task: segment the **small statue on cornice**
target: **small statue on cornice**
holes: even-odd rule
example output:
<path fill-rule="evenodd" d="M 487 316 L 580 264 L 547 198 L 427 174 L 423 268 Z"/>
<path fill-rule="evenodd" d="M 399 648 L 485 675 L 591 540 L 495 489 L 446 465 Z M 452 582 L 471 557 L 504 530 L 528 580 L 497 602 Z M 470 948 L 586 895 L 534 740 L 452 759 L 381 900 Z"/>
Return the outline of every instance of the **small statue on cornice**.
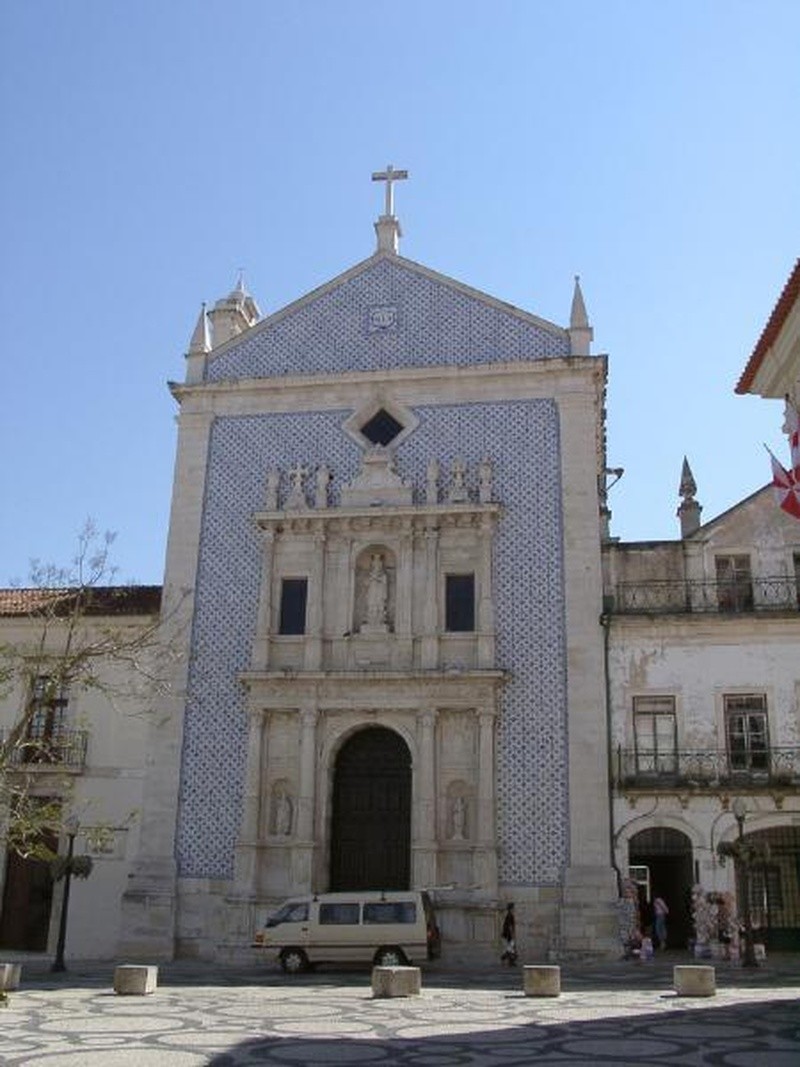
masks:
<path fill-rule="evenodd" d="M 478 490 L 480 503 L 490 503 L 492 499 L 492 462 L 488 456 L 482 459 L 478 466 Z"/>
<path fill-rule="evenodd" d="M 298 463 L 297 465 L 288 472 L 291 480 L 291 490 L 285 505 L 287 509 L 304 509 L 308 507 L 304 489 L 304 480 L 308 472 L 307 468 Z"/>
<path fill-rule="evenodd" d="M 451 483 L 448 495 L 448 501 L 451 503 L 463 503 L 468 501 L 468 494 L 465 481 L 466 471 L 466 465 L 462 459 L 459 457 L 453 461 L 451 472 Z"/>
<path fill-rule="evenodd" d="M 324 463 L 317 468 L 315 484 L 315 507 L 320 510 L 328 507 L 328 489 L 331 477 L 330 471 Z"/>
<path fill-rule="evenodd" d="M 436 505 L 438 502 L 438 486 L 440 471 L 440 466 L 438 460 L 434 458 L 429 461 L 427 466 L 426 477 L 426 505 Z"/>
<path fill-rule="evenodd" d="M 272 511 L 277 510 L 278 506 L 278 494 L 280 482 L 280 472 L 278 468 L 274 467 L 268 471 L 266 483 L 266 509 Z"/>

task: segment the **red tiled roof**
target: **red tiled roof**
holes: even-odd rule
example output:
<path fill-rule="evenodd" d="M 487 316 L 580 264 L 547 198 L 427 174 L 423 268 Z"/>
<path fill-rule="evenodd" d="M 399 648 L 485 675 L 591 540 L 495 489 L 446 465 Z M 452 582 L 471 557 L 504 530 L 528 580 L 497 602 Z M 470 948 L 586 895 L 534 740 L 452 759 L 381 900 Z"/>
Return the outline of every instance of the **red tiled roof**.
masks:
<path fill-rule="evenodd" d="M 743 394 L 748 392 L 768 350 L 774 342 L 785 322 L 791 309 L 800 296 L 800 259 L 798 259 L 763 331 L 752 353 L 745 369 L 735 389 L 736 394 Z"/>
<path fill-rule="evenodd" d="M 86 602 L 82 612 L 87 615 L 124 615 L 153 614 L 159 612 L 162 586 L 105 586 L 85 590 Z M 0 588 L 0 617 L 17 617 L 49 614 L 58 616 L 68 614 L 74 603 L 76 589 L 62 588 Z"/>

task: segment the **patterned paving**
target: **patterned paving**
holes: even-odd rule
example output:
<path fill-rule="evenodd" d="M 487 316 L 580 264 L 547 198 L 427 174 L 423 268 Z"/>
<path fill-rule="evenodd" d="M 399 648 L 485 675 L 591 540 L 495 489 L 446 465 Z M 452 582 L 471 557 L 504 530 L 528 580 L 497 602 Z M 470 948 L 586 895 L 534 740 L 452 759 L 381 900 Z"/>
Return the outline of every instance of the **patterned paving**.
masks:
<path fill-rule="evenodd" d="M 639 983 L 631 972 L 616 972 L 607 981 L 566 982 L 561 997 L 535 1000 L 522 995 L 520 974 L 489 975 L 483 984 L 426 974 L 421 997 L 378 1001 L 371 997 L 368 972 L 318 974 L 290 981 L 271 973 L 256 982 L 252 972 L 209 985 L 209 973 L 163 974 L 157 992 L 147 997 L 118 997 L 111 991 L 112 964 L 92 975 L 59 979 L 35 978 L 11 995 L 10 1006 L 0 1010 L 0 1063 L 13 1067 L 35 1063 L 53 1067 L 181 1067 L 268 1064 L 302 1067 L 329 1064 L 417 1067 L 549 1065 L 560 1067 L 591 1063 L 635 1067 L 646 1064 L 728 1067 L 796 1067 L 800 1060 L 800 978 L 721 988 L 713 999 L 678 999 L 672 992 L 666 970 Z"/>

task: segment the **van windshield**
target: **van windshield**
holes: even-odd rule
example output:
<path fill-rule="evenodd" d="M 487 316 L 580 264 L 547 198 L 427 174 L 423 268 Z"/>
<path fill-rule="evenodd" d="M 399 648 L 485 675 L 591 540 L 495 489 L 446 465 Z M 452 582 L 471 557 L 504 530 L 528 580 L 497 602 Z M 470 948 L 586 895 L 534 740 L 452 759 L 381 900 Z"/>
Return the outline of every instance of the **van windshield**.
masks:
<path fill-rule="evenodd" d="M 281 907 L 278 911 L 267 919 L 266 926 L 273 927 L 284 923 L 308 921 L 309 907 L 307 902 L 288 902 Z"/>

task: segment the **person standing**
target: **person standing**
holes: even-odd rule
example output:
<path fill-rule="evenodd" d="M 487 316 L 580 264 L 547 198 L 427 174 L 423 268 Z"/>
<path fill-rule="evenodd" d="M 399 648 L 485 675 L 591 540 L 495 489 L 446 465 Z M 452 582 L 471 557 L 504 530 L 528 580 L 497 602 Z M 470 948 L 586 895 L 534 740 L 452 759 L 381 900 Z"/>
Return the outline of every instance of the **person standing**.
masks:
<path fill-rule="evenodd" d="M 504 950 L 501 956 L 501 962 L 507 962 L 509 966 L 515 966 L 517 959 L 515 928 L 515 924 L 514 903 L 508 903 L 501 930 L 501 936 Z"/>
<path fill-rule="evenodd" d="M 653 911 L 655 934 L 657 942 L 657 947 L 662 950 L 666 949 L 667 931 L 667 918 L 669 914 L 669 908 L 661 896 L 656 896 L 653 901 Z"/>

